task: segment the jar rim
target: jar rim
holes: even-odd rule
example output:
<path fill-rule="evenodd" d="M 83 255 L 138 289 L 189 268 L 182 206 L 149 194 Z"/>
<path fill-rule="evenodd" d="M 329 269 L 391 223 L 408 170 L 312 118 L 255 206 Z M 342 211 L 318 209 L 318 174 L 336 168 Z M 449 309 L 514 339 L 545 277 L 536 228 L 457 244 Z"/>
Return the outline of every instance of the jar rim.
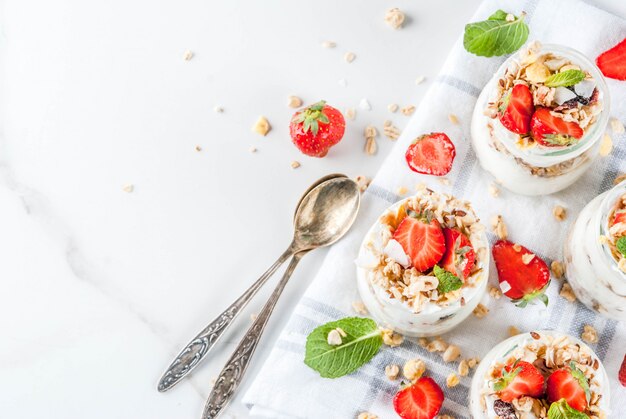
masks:
<path fill-rule="evenodd" d="M 602 199 L 599 210 L 596 215 L 596 230 L 601 236 L 609 237 L 609 216 L 619 198 L 626 195 L 626 180 L 624 180 L 606 192 L 606 194 Z M 608 259 L 607 264 L 615 271 L 621 275 L 622 279 L 626 281 L 626 272 L 624 272 L 618 267 L 618 263 L 615 259 L 608 244 L 606 243 L 601 243 L 599 239 L 595 242 L 602 248 L 601 253 Z"/>

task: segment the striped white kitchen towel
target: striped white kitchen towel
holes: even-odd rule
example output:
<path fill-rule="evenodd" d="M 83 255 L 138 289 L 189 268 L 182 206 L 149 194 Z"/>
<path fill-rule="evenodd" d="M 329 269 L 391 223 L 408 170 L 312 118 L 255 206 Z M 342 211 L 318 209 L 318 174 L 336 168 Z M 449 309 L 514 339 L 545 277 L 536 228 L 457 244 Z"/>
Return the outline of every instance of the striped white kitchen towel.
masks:
<path fill-rule="evenodd" d="M 385 378 L 384 367 L 391 363 L 402 365 L 409 358 L 420 357 L 426 361 L 429 374 L 442 386 L 446 397 L 441 414 L 449 414 L 456 418 L 468 418 L 468 392 L 471 376 L 462 377 L 459 385 L 451 389 L 445 387 L 445 377 L 457 368 L 456 363 L 445 364 L 439 354 L 426 352 L 412 339 L 407 339 L 400 347 L 384 349 L 370 362 L 353 374 L 337 379 L 325 379 L 303 364 L 305 337 L 317 326 L 326 322 L 355 315 L 350 304 L 359 298 L 356 288 L 355 258 L 365 233 L 383 210 L 400 198 L 394 193 L 400 185 L 412 189 L 421 181 L 436 191 L 447 192 L 471 201 L 484 223 L 496 214 L 502 214 L 507 224 L 510 238 L 528 247 L 548 262 L 562 257 L 562 249 L 568 227 L 585 204 L 598 194 L 610 188 L 617 173 L 626 172 L 626 139 L 624 135 L 613 135 L 615 147 L 609 156 L 598 160 L 577 183 L 563 192 L 543 197 L 525 197 L 503 190 L 498 198 L 491 197 L 487 188 L 494 179 L 480 168 L 470 144 L 470 119 L 477 98 L 482 88 L 506 57 L 483 58 L 465 52 L 460 39 L 451 52 L 443 68 L 364 196 L 359 217 L 349 234 L 330 249 L 316 277 L 309 287 L 244 398 L 253 415 L 274 418 L 356 418 L 359 412 L 368 411 L 382 419 L 397 417 L 392 408 L 392 398 L 400 385 Z M 626 325 L 599 316 L 578 303 L 570 303 L 557 295 L 562 282 L 553 280 L 547 293 L 550 299 L 550 306 L 536 305 L 521 310 L 504 298 L 497 300 L 487 297 L 483 301 L 491 313 L 481 320 L 471 315 L 460 327 L 444 336 L 445 340 L 460 346 L 464 357 L 482 356 L 498 342 L 507 337 L 507 327 L 514 325 L 521 330 L 554 329 L 580 336 L 584 324 L 594 325 L 599 334 L 599 343 L 591 345 L 603 361 L 611 380 L 613 418 L 626 418 L 626 389 L 618 383 L 617 373 L 626 349 Z M 530 28 L 529 41 L 564 44 L 593 57 L 626 38 L 626 21 L 578 0 L 486 0 L 479 8 L 472 21 L 483 20 L 499 8 L 515 14 L 525 11 Z M 444 130 L 455 143 L 457 155 L 448 186 L 441 184 L 436 178 L 409 172 L 403 156 L 408 145 L 419 134 Z M 609 80 L 612 115 L 626 122 L 626 82 Z M 562 222 L 555 221 L 552 211 L 557 204 L 567 208 L 568 218 Z M 460 125 L 451 124 L 447 116 L 452 113 L 458 117 Z M 490 283 L 497 285 L 496 274 L 491 272 Z"/>

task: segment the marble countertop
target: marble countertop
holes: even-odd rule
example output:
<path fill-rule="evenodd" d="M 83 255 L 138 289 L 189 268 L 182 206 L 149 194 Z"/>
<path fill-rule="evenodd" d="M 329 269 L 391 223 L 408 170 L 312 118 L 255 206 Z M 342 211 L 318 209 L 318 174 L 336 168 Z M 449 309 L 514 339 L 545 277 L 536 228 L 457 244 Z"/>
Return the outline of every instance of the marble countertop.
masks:
<path fill-rule="evenodd" d="M 0 26 L 0 115 L 0 276 L 4 290 L 0 294 L 0 416 L 10 418 L 199 418 L 212 382 L 272 286 L 263 290 L 201 368 L 165 395 L 156 391 L 157 380 L 178 350 L 261 274 L 286 247 L 290 239 L 293 208 L 302 191 L 317 178 L 330 172 L 372 176 L 393 143 L 380 136 L 377 156 L 364 154 L 363 129 L 370 123 L 380 128 L 387 118 L 402 129 L 408 117 L 387 112 L 387 104 L 417 105 L 479 1 L 448 0 L 433 2 L 291 1 L 287 0 L 210 2 L 204 1 L 9 1 L 3 2 Z M 349 122 L 344 140 L 324 159 L 305 158 L 289 141 L 287 126 L 293 110 L 285 106 L 289 95 L 300 96 L 308 103 L 323 99 L 341 109 L 356 108 L 357 120 Z M 308 255 L 298 268 L 281 299 L 247 379 L 251 379 L 325 253 L 323 249 Z M 405 28 L 396 32 L 384 23 L 385 10 L 399 6 L 409 17 Z M 261 114 L 267 117 L 274 129 L 264 138 L 250 130 Z M 598 5 L 626 16 L 626 4 L 616 0 L 595 0 Z M 237 398 L 223 417 L 247 417 L 246 409 Z M 324 39 L 338 43 L 333 50 L 319 46 Z M 348 65 L 342 56 L 352 51 L 357 58 Z M 370 112 L 358 107 L 363 98 L 371 104 Z M 302 164 L 297 170 L 290 167 L 295 159 Z M 427 77 L 423 84 L 414 83 L 419 76 Z M 194 53 L 190 60 L 183 59 L 186 51 Z"/>

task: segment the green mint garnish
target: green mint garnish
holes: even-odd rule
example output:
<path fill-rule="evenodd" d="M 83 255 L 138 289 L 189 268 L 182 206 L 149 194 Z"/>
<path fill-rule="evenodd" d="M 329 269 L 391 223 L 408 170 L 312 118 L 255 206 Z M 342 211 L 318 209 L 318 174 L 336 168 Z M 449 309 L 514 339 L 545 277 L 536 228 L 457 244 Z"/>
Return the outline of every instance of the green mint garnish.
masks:
<path fill-rule="evenodd" d="M 462 287 L 463 283 L 462 280 L 455 275 L 436 265 L 435 265 L 433 269 L 433 273 L 437 278 L 439 282 L 437 287 L 438 293 L 443 294 L 456 290 Z"/>
<path fill-rule="evenodd" d="M 568 405 L 567 401 L 563 398 L 558 401 L 551 404 L 548 413 L 548 419 L 589 419 L 588 415 L 573 408 Z"/>
<path fill-rule="evenodd" d="M 586 73 L 580 70 L 574 69 L 570 69 L 559 73 L 556 73 L 548 77 L 544 82 L 545 86 L 552 87 L 567 87 L 572 86 L 580 82 L 585 79 Z"/>
<path fill-rule="evenodd" d="M 307 337 L 305 358 L 304 363 L 325 378 L 337 378 L 353 372 L 369 361 L 379 350 L 382 344 L 382 334 L 376 323 L 371 319 L 355 317 L 351 317 L 327 323 L 316 328 Z M 327 341 L 328 333 L 337 328 L 341 328 L 346 334 L 340 345 L 329 345 Z"/>
<path fill-rule="evenodd" d="M 618 250 L 622 255 L 626 256 L 626 236 L 623 236 L 619 238 L 616 243 L 616 246 Z"/>
<path fill-rule="evenodd" d="M 489 57 L 494 56 L 499 56 L 512 53 L 519 49 L 527 40 L 529 32 L 528 26 L 523 22 L 524 12 L 518 17 L 514 16 L 511 21 L 507 20 L 508 13 L 498 10 L 485 21 L 470 23 L 465 26 L 465 30 L 463 42 L 464 47 L 467 51 L 476 55 Z"/>

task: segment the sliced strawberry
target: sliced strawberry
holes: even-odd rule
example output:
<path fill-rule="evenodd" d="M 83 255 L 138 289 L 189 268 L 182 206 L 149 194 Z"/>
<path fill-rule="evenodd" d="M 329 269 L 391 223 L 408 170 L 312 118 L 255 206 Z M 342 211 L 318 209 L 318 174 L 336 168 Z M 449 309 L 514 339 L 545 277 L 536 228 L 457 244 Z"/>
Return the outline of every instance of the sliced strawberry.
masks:
<path fill-rule="evenodd" d="M 538 397 L 543 394 L 544 378 L 540 371 L 533 365 L 525 361 L 518 360 L 504 367 L 500 378 L 494 381 L 494 389 L 502 401 L 509 402 L 521 396 Z"/>
<path fill-rule="evenodd" d="M 619 223 L 626 222 L 626 211 L 622 211 L 624 212 L 616 212 L 611 225 L 614 225 Z"/>
<path fill-rule="evenodd" d="M 506 240 L 499 240 L 494 245 L 492 251 L 497 270 L 499 283 L 502 290 L 505 295 L 512 299 L 521 307 L 525 307 L 527 303 L 538 297 L 544 304 L 548 305 L 548 298 L 544 293 L 550 279 L 550 271 L 545 262 L 526 248 L 520 245 L 516 245 Z M 524 263 L 525 259 L 528 263 Z"/>
<path fill-rule="evenodd" d="M 437 219 L 430 216 L 430 214 L 417 214 L 411 211 L 402 221 L 393 234 L 393 238 L 398 241 L 411 261 L 412 265 L 420 272 L 424 272 L 434 267 L 444 254 L 445 250 L 445 241 L 441 227 Z"/>
<path fill-rule="evenodd" d="M 405 153 L 405 157 L 410 169 L 418 173 L 442 176 L 448 173 L 451 169 L 456 153 L 455 147 L 447 135 L 443 133 L 430 133 L 432 134 L 423 135 L 414 140 Z"/>
<path fill-rule="evenodd" d="M 573 144 L 584 135 L 584 130 L 575 122 L 564 121 L 562 118 L 552 115 L 549 108 L 539 107 L 535 111 L 531 119 L 531 132 L 533 137 L 539 144 L 550 147 L 565 146 Z"/>
<path fill-rule="evenodd" d="M 547 396 L 549 402 L 555 402 L 561 399 L 565 399 L 568 405 L 574 409 L 584 412 L 587 408 L 590 395 L 589 385 L 584 373 L 577 368 L 572 362 L 568 368 L 563 368 L 553 372 L 548 378 L 547 383 Z"/>
<path fill-rule="evenodd" d="M 464 279 L 468 277 L 475 262 L 475 252 L 468 237 L 456 229 L 446 228 L 443 229 L 446 250 L 441 260 L 440 264 L 444 269 L 462 279 Z"/>
<path fill-rule="evenodd" d="M 596 62 L 602 73 L 607 77 L 619 80 L 626 80 L 626 38 L 610 49 L 606 51 L 596 58 Z"/>
<path fill-rule="evenodd" d="M 394 409 L 399 416 L 404 419 L 431 419 L 435 418 L 440 410 L 444 400 L 444 396 L 443 392 L 437 383 L 431 377 L 422 377 L 413 384 L 399 391 L 395 396 L 393 400 Z"/>
<path fill-rule="evenodd" d="M 625 387 L 626 387 L 626 355 L 624 355 L 624 360 L 622 361 L 622 365 L 619 369 L 619 373 L 617 375 L 617 379 L 618 377 L 620 383 Z"/>
<path fill-rule="evenodd" d="M 527 134 L 530 130 L 530 122 L 534 111 L 533 98 L 529 88 L 523 84 L 516 84 L 511 91 L 505 94 L 499 105 L 499 118 L 502 125 L 510 131 L 519 134 Z"/>

